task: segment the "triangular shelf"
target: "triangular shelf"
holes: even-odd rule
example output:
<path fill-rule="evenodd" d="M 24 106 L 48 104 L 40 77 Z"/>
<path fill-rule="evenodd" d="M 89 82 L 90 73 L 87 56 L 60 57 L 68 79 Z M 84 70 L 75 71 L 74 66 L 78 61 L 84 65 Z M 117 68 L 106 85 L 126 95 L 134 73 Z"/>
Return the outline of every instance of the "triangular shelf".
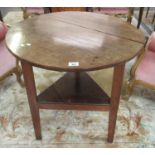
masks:
<path fill-rule="evenodd" d="M 38 101 L 38 102 L 45 103 L 69 103 L 88 104 L 93 104 L 97 105 L 106 104 L 106 105 L 110 103 L 110 99 L 108 96 L 97 84 L 88 74 L 84 72 L 80 72 L 78 78 L 78 83 L 76 83 L 76 73 L 67 73 L 62 77 L 58 80 L 51 86 L 44 91 L 37 97 Z"/>

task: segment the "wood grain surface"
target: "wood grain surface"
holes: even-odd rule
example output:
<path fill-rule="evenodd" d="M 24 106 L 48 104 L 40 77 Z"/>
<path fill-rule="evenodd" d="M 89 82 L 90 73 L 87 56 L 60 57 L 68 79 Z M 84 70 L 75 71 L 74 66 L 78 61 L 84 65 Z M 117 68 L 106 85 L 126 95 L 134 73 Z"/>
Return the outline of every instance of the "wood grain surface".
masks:
<path fill-rule="evenodd" d="M 7 34 L 6 39 L 6 43 L 11 53 L 20 59 L 28 62 L 35 66 L 40 66 L 38 67 L 59 71 L 88 71 L 100 69 L 113 66 L 120 63 L 125 62 L 129 60 L 138 54 L 143 47 L 144 41 L 144 34 L 133 26 L 115 17 L 111 17 L 107 15 L 93 13 L 87 12 L 71 12 L 66 12 L 52 13 L 44 15 L 37 16 L 30 19 L 25 20 L 15 25 L 11 28 Z M 69 62 L 77 62 L 80 64 L 77 66 L 69 66 Z"/>

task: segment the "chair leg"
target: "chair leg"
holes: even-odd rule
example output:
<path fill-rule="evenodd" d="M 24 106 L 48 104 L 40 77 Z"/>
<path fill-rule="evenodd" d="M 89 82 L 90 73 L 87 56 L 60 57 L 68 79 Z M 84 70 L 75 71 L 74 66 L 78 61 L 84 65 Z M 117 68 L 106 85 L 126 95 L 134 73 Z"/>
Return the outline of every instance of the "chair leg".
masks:
<path fill-rule="evenodd" d="M 143 13 L 144 7 L 140 7 L 138 20 L 137 28 L 139 28 L 142 20 Z"/>
<path fill-rule="evenodd" d="M 23 18 L 26 19 L 30 16 L 26 15 L 28 14 L 24 12 L 23 14 Z"/>
<path fill-rule="evenodd" d="M 14 72 L 16 76 L 17 81 L 18 81 L 21 86 L 22 87 L 26 86 L 25 85 L 23 80 L 21 79 L 22 73 L 21 67 L 19 65 L 19 61 L 17 60 L 16 64 L 16 68 Z"/>
<path fill-rule="evenodd" d="M 122 95 L 122 99 L 126 100 L 127 102 L 132 94 L 135 83 L 134 80 L 129 80 L 123 85 L 125 85 L 124 88 L 125 93 L 126 94 Z"/>
<path fill-rule="evenodd" d="M 147 10 L 145 18 L 147 18 L 150 8 L 151 7 L 147 7 Z"/>
<path fill-rule="evenodd" d="M 134 11 L 134 8 L 129 8 L 128 17 L 127 18 L 127 22 L 131 24 L 132 19 Z"/>
<path fill-rule="evenodd" d="M 3 21 L 3 17 L 1 11 L 0 12 L 0 21 L 4 22 Z"/>
<path fill-rule="evenodd" d="M 127 83 L 127 92 L 128 100 L 129 98 L 132 94 L 135 83 L 133 79 L 131 81 L 130 79 Z"/>
<path fill-rule="evenodd" d="M 154 23 L 155 17 L 155 12 L 152 20 L 152 25 Z"/>
<path fill-rule="evenodd" d="M 23 87 L 25 86 L 24 83 L 21 78 L 22 73 L 21 69 L 17 68 L 14 73 L 15 73 L 17 81 L 18 81 L 22 88 Z"/>

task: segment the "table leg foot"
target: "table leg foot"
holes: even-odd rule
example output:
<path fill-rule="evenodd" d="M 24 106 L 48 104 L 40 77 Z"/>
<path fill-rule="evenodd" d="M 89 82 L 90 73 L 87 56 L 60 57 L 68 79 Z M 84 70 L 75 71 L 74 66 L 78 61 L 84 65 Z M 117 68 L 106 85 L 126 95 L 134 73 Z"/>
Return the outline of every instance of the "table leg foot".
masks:
<path fill-rule="evenodd" d="M 39 140 L 43 139 L 42 138 L 42 136 L 40 135 L 36 135 L 36 139 Z"/>
<path fill-rule="evenodd" d="M 112 143 L 113 143 L 113 138 L 115 137 L 108 137 L 107 140 L 107 142 Z"/>
<path fill-rule="evenodd" d="M 41 140 L 42 139 L 41 132 L 40 120 L 39 109 L 35 111 L 35 108 L 34 110 L 31 106 L 30 108 L 32 116 L 33 125 L 34 127 L 35 135 L 37 140 Z"/>

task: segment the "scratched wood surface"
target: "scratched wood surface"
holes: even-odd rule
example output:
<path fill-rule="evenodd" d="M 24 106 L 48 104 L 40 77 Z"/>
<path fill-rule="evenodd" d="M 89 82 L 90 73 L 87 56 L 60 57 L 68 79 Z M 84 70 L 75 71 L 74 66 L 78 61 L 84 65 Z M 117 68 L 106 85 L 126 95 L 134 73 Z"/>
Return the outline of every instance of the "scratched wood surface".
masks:
<path fill-rule="evenodd" d="M 129 24 L 115 17 L 87 12 L 74 12 L 64 12 L 54 13 L 43 15 L 37 16 L 30 19 L 25 20 L 11 27 L 6 37 L 6 44 L 9 49 L 11 53 L 20 59 L 29 62 L 35 66 L 60 71 L 88 71 L 100 69 L 113 66 L 115 65 L 129 60 L 138 54 L 143 47 L 144 41 L 144 34 L 140 30 Z M 69 62 L 78 62 L 78 66 L 69 66 Z"/>

